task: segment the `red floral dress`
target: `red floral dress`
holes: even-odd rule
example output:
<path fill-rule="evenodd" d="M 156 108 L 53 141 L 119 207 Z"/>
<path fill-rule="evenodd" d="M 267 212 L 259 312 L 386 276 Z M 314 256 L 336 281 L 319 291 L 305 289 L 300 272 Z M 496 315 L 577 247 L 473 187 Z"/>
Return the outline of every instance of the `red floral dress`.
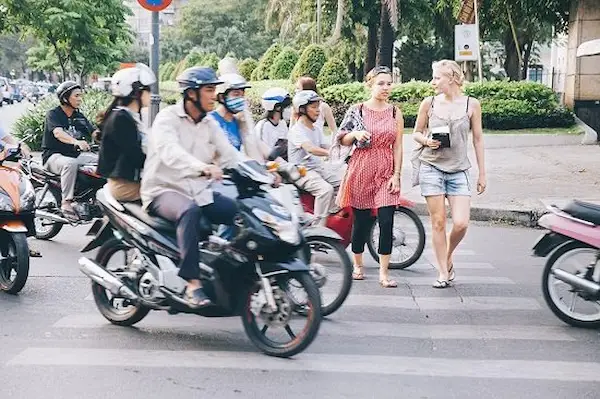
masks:
<path fill-rule="evenodd" d="M 403 201 L 400 193 L 391 194 L 387 185 L 394 172 L 394 146 L 397 135 L 397 121 L 394 117 L 394 107 L 391 106 L 383 110 L 373 110 L 364 105 L 361 109 L 366 130 L 371 134 L 371 142 L 369 147 L 355 149 L 349 161 L 347 171 L 341 184 L 336 203 L 341 207 L 349 206 L 359 209 L 375 209 L 383 207 L 400 205 Z M 340 132 L 340 138 L 347 132 Z"/>

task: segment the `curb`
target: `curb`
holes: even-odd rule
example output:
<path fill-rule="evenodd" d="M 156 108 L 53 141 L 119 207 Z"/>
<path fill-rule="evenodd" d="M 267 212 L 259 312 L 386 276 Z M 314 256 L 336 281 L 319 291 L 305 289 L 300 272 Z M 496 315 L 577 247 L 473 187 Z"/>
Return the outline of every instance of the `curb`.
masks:
<path fill-rule="evenodd" d="M 547 212 L 544 210 L 516 210 L 498 209 L 478 207 L 472 207 L 471 210 L 470 221 L 479 221 L 499 223 L 534 228 L 538 227 L 537 222 L 542 215 Z M 412 209 L 414 211 L 420 216 L 429 216 L 427 209 L 426 204 L 422 203 L 416 203 Z M 448 210 L 447 216 L 450 217 L 450 211 Z"/>

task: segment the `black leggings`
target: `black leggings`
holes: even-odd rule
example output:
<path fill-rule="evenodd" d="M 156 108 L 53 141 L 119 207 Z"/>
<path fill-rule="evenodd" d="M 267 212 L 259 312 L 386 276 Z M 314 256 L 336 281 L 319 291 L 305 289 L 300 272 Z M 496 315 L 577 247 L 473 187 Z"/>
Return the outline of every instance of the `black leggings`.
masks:
<path fill-rule="evenodd" d="M 356 254 L 360 254 L 364 252 L 364 248 L 369 236 L 372 224 L 375 220 L 370 209 L 359 209 L 353 208 L 354 220 L 352 230 L 352 252 Z M 393 221 L 395 206 L 388 206 L 377 209 L 377 218 L 379 225 L 380 232 L 379 241 L 379 249 L 378 253 L 381 255 L 390 255 L 392 251 Z"/>

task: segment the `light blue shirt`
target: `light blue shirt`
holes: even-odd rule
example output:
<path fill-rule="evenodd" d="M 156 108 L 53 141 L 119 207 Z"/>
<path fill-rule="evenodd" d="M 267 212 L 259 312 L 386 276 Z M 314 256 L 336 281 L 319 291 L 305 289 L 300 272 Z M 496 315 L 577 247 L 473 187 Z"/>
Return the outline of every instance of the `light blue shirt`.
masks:
<path fill-rule="evenodd" d="M 0 140 L 1 140 L 8 136 L 8 133 L 4 130 L 2 126 L 0 124 Z"/>

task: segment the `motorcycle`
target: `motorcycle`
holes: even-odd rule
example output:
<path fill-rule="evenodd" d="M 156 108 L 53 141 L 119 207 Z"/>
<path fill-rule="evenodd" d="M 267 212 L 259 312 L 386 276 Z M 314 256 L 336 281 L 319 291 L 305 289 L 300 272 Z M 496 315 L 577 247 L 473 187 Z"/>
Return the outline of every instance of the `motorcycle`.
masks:
<path fill-rule="evenodd" d="M 105 220 L 97 220 L 88 234 L 96 236 L 81 252 L 87 252 L 99 247 L 95 261 L 83 256 L 79 261 L 81 271 L 92 280 L 92 292 L 98 309 L 107 320 L 116 325 L 131 326 L 143 319 L 152 310 L 165 310 L 171 314 L 189 313 L 207 317 L 223 317 L 240 316 L 246 333 L 255 346 L 268 355 L 280 357 L 290 357 L 306 349 L 317 335 L 322 317 L 319 290 L 311 276 L 309 267 L 294 255 L 305 243 L 296 218 L 269 195 L 267 185 L 272 184 L 274 178 L 255 161 L 247 161 L 226 172 L 239 191 L 237 201 L 240 211 L 236 219 L 236 235 L 229 241 L 212 234 L 208 241 L 199 243 L 202 286 L 214 305 L 195 309 L 190 307 L 184 297 L 186 282 L 178 276 L 177 264 L 179 256 L 174 225 L 166 220 L 147 214 L 138 203 L 119 203 L 105 190 L 98 190 L 98 201 L 105 214 Z M 278 342 L 267 336 L 267 332 L 283 332 L 288 341 Z M 114 268 L 108 264 L 117 252 L 126 252 Z M 298 320 L 305 324 L 302 328 L 294 330 L 290 324 Z M 296 294 L 296 289 L 303 289 L 305 293 Z M 293 313 L 301 314 L 297 319 Z"/>
<path fill-rule="evenodd" d="M 4 162 L 18 162 L 22 157 L 21 144 L 16 148 L 6 150 L 6 157 L 0 161 L 0 290 L 10 294 L 16 294 L 22 290 L 28 278 L 30 258 L 27 237 L 35 234 L 34 218 L 35 204 L 35 196 L 33 187 L 26 175 L 20 170 L 14 167 L 4 165 Z"/>
<path fill-rule="evenodd" d="M 306 170 L 303 166 L 298 167 L 289 163 L 281 164 L 271 161 L 266 164 L 269 171 L 279 173 L 282 178 L 290 183 L 281 185 L 270 190 L 271 195 L 281 203 L 291 213 L 295 214 L 298 218 L 302 227 L 302 233 L 306 240 L 306 245 L 299 251 L 298 257 L 311 266 L 311 274 L 321 291 L 322 315 L 326 316 L 333 313 L 341 307 L 350 292 L 353 281 L 352 277 L 353 267 L 342 238 L 334 231 L 325 227 L 311 225 L 312 218 L 308 217 L 301 205 L 297 189 L 292 183 L 305 175 Z"/>
<path fill-rule="evenodd" d="M 37 160 L 22 160 L 21 165 L 29 177 L 35 189 L 36 205 L 35 221 L 36 227 L 36 239 L 49 240 L 56 236 L 62 229 L 64 225 L 74 226 L 91 223 L 95 219 L 102 217 L 102 212 L 95 199 L 96 192 L 106 184 L 106 179 L 96 173 L 97 163 L 92 163 L 80 166 L 78 172 L 75 188 L 75 194 L 73 206 L 78 216 L 77 220 L 68 219 L 63 214 L 61 210 L 62 197 L 61 184 L 61 176 L 48 171 Z M 99 145 L 91 145 L 91 152 L 98 152 Z"/>
<path fill-rule="evenodd" d="M 600 205 L 574 200 L 561 209 L 553 205 L 546 206 L 549 212 L 541 217 L 537 224 L 548 230 L 538 238 L 533 247 L 533 256 L 547 258 L 542 277 L 542 288 L 544 299 L 553 313 L 564 322 L 573 326 L 595 328 L 600 327 L 600 279 Z M 580 310 L 575 309 L 578 302 L 582 305 Z M 568 268 L 570 260 L 572 268 Z"/>
<path fill-rule="evenodd" d="M 422 255 L 426 242 L 425 228 L 418 215 L 409 208 L 415 205 L 411 201 L 403 199 L 401 204 L 397 206 L 394 215 L 393 245 L 389 269 L 404 269 L 415 263 Z M 353 219 L 353 215 L 351 207 L 347 207 L 336 210 L 329 215 L 326 226 L 338 234 L 341 239 L 341 244 L 345 249 L 351 242 Z M 372 212 L 372 223 L 367 244 L 369 252 L 375 261 L 379 261 L 378 249 L 379 233 L 379 227 L 376 216 L 375 208 Z M 314 196 L 304 190 L 299 190 L 299 196 L 304 212 L 312 216 L 314 209 Z M 275 148 L 268 157 L 271 162 L 281 155 L 281 149 Z M 308 155 L 303 160 L 304 162 L 312 156 Z M 297 165 L 305 170 L 305 165 Z M 293 183 L 287 175 L 287 181 Z M 282 171 L 282 175 L 286 175 L 286 171 Z"/>

